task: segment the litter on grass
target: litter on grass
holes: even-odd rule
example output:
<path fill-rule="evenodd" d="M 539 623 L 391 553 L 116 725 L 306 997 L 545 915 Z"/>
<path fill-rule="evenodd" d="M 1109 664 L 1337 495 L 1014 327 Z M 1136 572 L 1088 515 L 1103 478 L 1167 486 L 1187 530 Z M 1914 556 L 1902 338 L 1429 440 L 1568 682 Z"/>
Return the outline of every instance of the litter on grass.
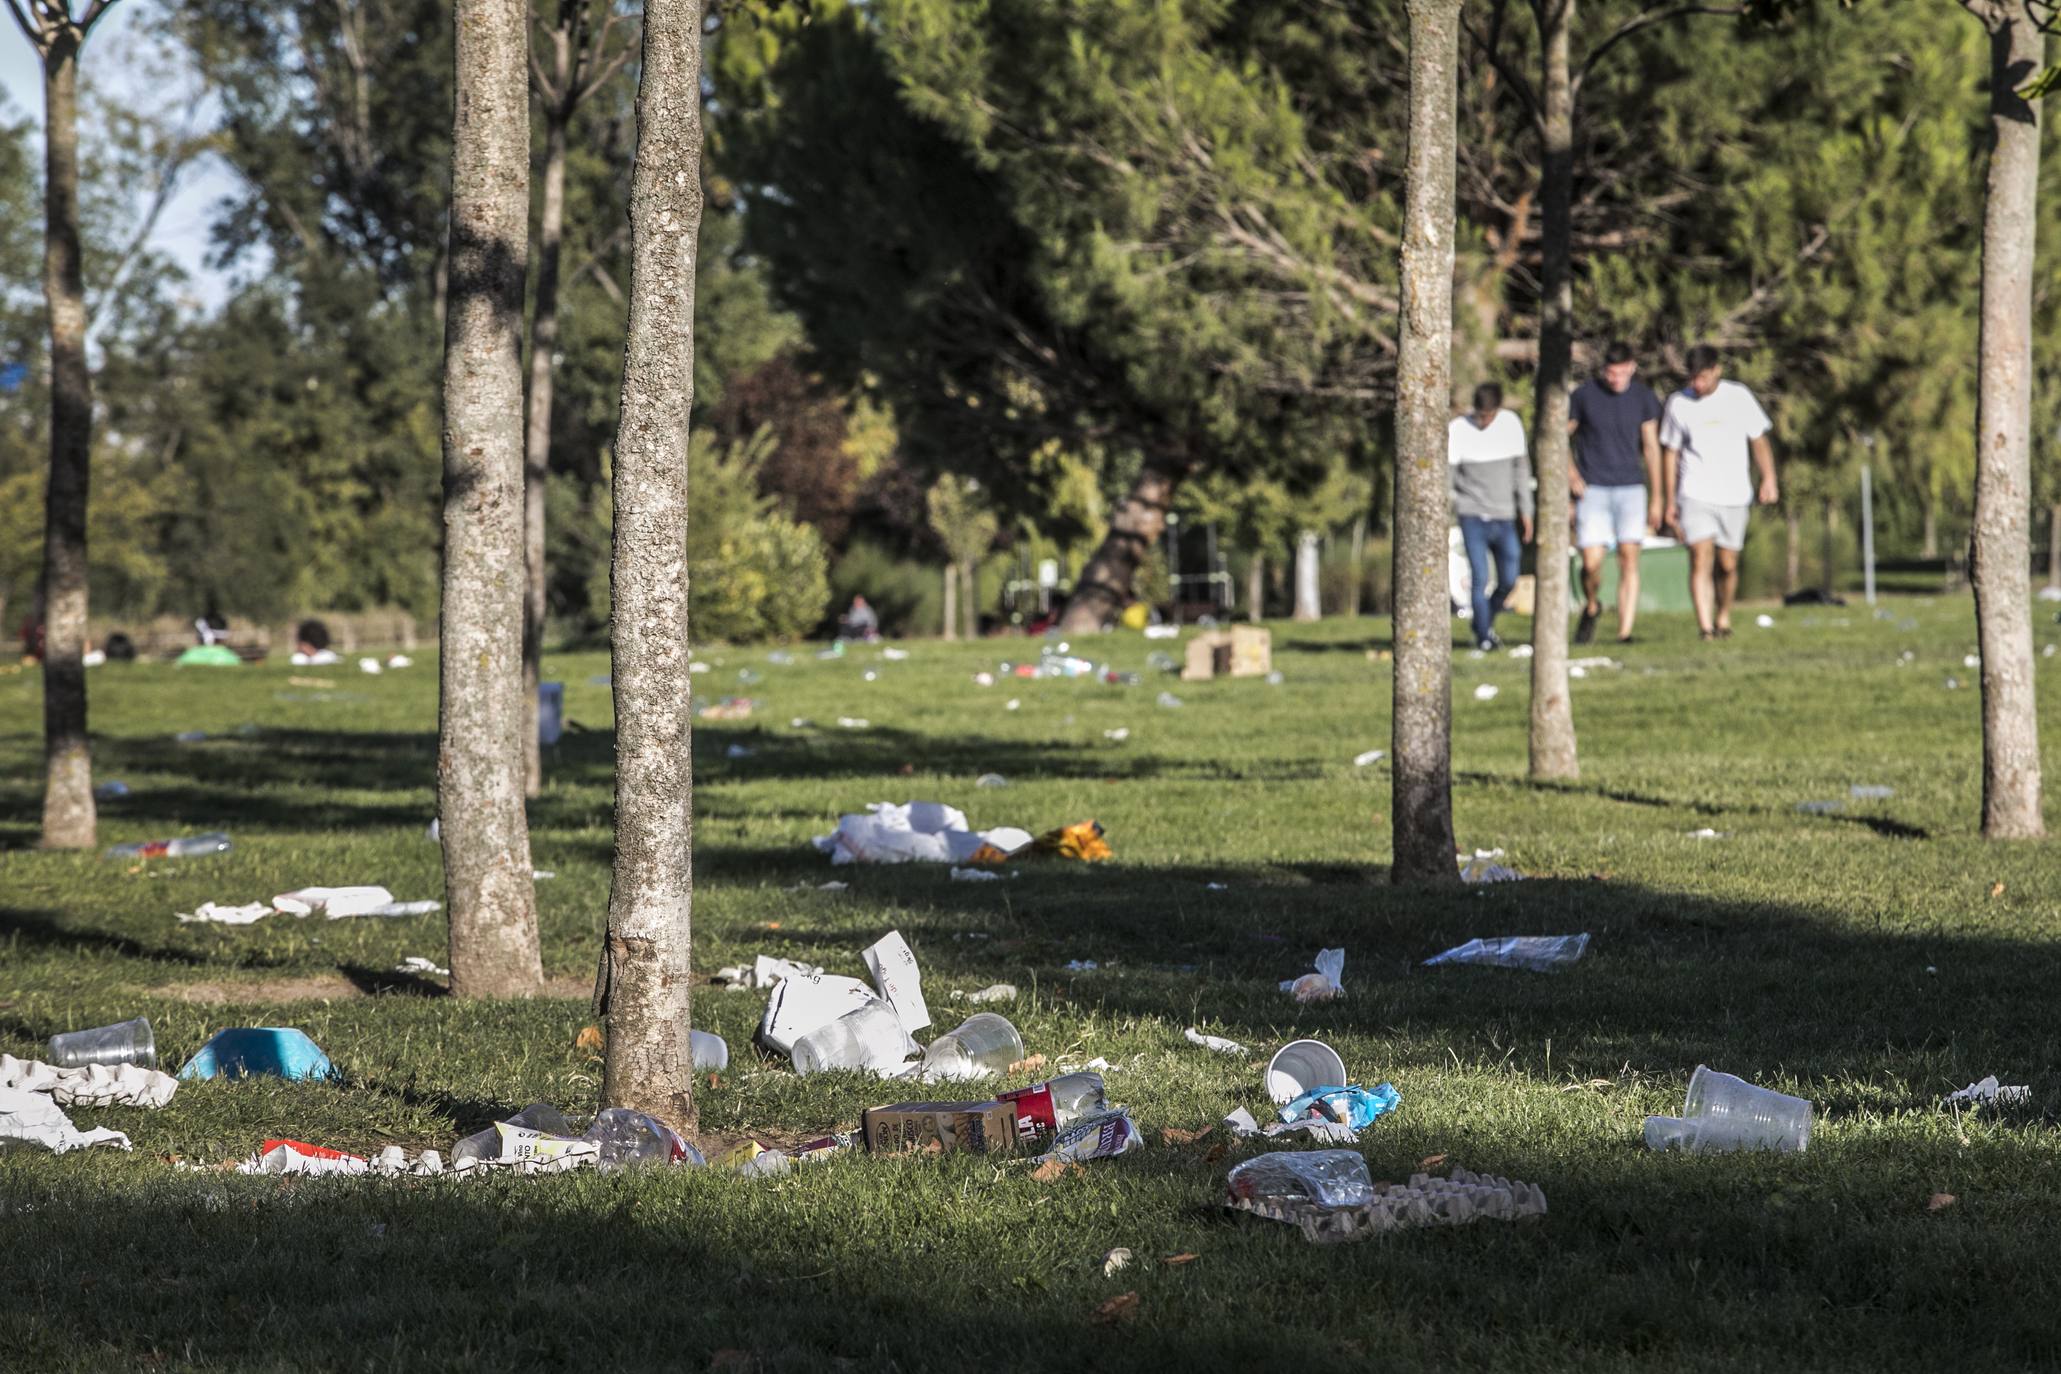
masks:
<path fill-rule="evenodd" d="M 1518 936 L 1475 938 L 1424 960 L 1424 966 L 1467 964 L 1515 968 L 1538 972 L 1554 972 L 1578 961 L 1586 950 L 1590 938 L 1588 933 L 1554 936 Z"/>
<path fill-rule="evenodd" d="M 15 1145 L 33 1145 L 59 1154 L 98 1145 L 109 1145 L 125 1150 L 133 1148 L 124 1133 L 104 1128 L 80 1131 L 49 1093 L 11 1087 L 0 1087 L 0 1153 Z"/>
<path fill-rule="evenodd" d="M 1374 1183 L 1361 1156 L 1351 1151 L 1265 1154 L 1235 1167 L 1227 1181 L 1227 1206 L 1298 1227 L 1311 1243 L 1341 1243 L 1409 1229 L 1468 1224 L 1480 1220 L 1524 1221 L 1546 1215 L 1546 1197 L 1537 1185 L 1454 1168 L 1447 1180 L 1415 1173 L 1406 1184 Z"/>
<path fill-rule="evenodd" d="M 1355 756 L 1352 762 L 1355 767 L 1368 767 L 1386 757 L 1385 751 L 1380 749 L 1372 749 Z"/>
<path fill-rule="evenodd" d="M 191 913 L 175 913 L 181 923 L 251 924 L 277 912 L 304 918 L 318 914 L 332 920 L 360 917 L 402 917 L 429 914 L 442 909 L 440 901 L 397 902 L 387 888 L 376 886 L 311 887 L 273 897 L 270 903 L 254 902 L 235 907 L 211 901 L 203 903 Z"/>
<path fill-rule="evenodd" d="M 1315 1142 L 1330 1145 L 1351 1145 L 1359 1143 L 1358 1133 L 1348 1126 L 1320 1118 L 1310 1117 L 1291 1122 L 1276 1121 L 1260 1124 L 1247 1109 L 1240 1107 L 1223 1119 L 1222 1124 L 1240 1139 L 1278 1139 L 1286 1136 L 1303 1135 Z"/>
<path fill-rule="evenodd" d="M 952 867 L 949 872 L 950 879 L 960 881 L 988 881 L 999 880 L 1005 877 L 1013 878 L 1021 875 L 1015 872 L 1005 874 L 999 870 L 964 867 Z"/>
<path fill-rule="evenodd" d="M 1131 731 L 1126 727 L 1119 727 L 1103 731 L 1104 738 L 1114 742 L 1123 742 L 1130 737 Z"/>
<path fill-rule="evenodd" d="M 1991 1075 L 1949 1095 L 1944 1100 L 1945 1105 L 1992 1106 L 2023 1105 L 2031 1101 L 2030 1085 L 2001 1085 L 1995 1076 Z M 0 1081 L 4 1081 L 4 1071 L 0 1071 Z M 0 1058 L 0 1066 L 6 1061 Z"/>
<path fill-rule="evenodd" d="M 989 1004 L 1013 1001 L 1018 997 L 1018 990 L 1015 985 L 998 983 L 971 993 L 953 992 L 953 1000 L 962 1000 L 975 1004 Z"/>
<path fill-rule="evenodd" d="M 1184 1037 L 1188 1042 L 1215 1052 L 1241 1056 L 1249 1054 L 1250 1050 L 1244 1045 L 1226 1038 L 1202 1033 L 1195 1027 L 1190 1027 L 1184 1032 Z"/>
<path fill-rule="evenodd" d="M 1305 1004 L 1332 1000 L 1343 995 L 1342 974 L 1345 952 L 1343 948 L 1331 949 L 1319 950 L 1313 961 L 1315 971 L 1279 983 L 1279 990 L 1291 994 L 1296 1002 Z"/>
<path fill-rule="evenodd" d="M 427 976 L 449 976 L 449 969 L 436 965 L 433 960 L 419 956 L 408 956 L 399 964 L 394 967 L 393 972 L 404 974 Z"/>
<path fill-rule="evenodd" d="M 1860 800 L 1880 800 L 1892 798 L 1895 794 L 1894 788 L 1885 785 L 1855 784 L 1849 787 L 1849 794 L 1852 798 Z"/>
<path fill-rule="evenodd" d="M 336 1072 L 327 1056 L 305 1033 L 295 1028 L 230 1028 L 217 1032 L 178 1072 L 179 1079 L 207 1079 L 219 1077 L 276 1076 L 291 1079 L 330 1077 Z"/>
<path fill-rule="evenodd" d="M 1030 845 L 1034 839 L 1029 832 L 1009 826 L 982 832 L 972 831 L 963 812 L 938 802 L 911 802 L 902 804 L 874 803 L 865 812 L 842 815 L 833 833 L 813 839 L 814 847 L 830 856 L 833 864 L 925 862 L 964 863 L 1001 863 Z"/>
<path fill-rule="evenodd" d="M 0 1088 L 47 1094 L 60 1106 L 123 1106 L 158 1108 L 170 1103 L 178 1084 L 171 1076 L 137 1064 L 90 1064 L 78 1067 L 60 1067 L 38 1060 L 24 1060 L 0 1053 Z"/>
<path fill-rule="evenodd" d="M 1813 1128 L 1813 1104 L 1808 1100 L 1752 1085 L 1737 1077 L 1698 1065 L 1688 1084 L 1681 1117 L 1652 1116 L 1645 1119 L 1644 1139 L 1651 1150 L 1708 1153 L 1747 1150 L 1804 1152 Z"/>
<path fill-rule="evenodd" d="M 1504 857 L 1504 851 L 1499 848 L 1490 850 L 1476 850 L 1472 857 L 1460 856 L 1460 875 L 1462 882 L 1470 884 L 1481 884 L 1520 881 L 1524 875 L 1510 867 L 1494 861 Z"/>

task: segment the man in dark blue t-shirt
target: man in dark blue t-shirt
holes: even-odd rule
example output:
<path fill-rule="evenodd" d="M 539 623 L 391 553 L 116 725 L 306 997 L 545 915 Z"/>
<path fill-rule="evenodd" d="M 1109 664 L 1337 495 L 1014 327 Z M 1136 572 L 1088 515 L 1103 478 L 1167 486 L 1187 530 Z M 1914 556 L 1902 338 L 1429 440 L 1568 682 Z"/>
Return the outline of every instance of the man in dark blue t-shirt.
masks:
<path fill-rule="evenodd" d="M 1603 559 L 1610 544 L 1617 547 L 1620 565 L 1618 596 L 1619 643 L 1631 643 L 1639 595 L 1639 553 L 1646 534 L 1658 530 L 1662 519 L 1658 425 L 1662 407 L 1652 390 L 1635 376 L 1637 366 L 1630 345 L 1614 341 L 1606 350 L 1601 371 L 1577 389 L 1571 399 L 1569 428 L 1575 447 L 1575 470 L 1570 473 L 1570 494 L 1576 499 L 1575 530 L 1583 568 L 1584 607 L 1575 638 L 1578 645 L 1592 642 L 1599 616 Z"/>

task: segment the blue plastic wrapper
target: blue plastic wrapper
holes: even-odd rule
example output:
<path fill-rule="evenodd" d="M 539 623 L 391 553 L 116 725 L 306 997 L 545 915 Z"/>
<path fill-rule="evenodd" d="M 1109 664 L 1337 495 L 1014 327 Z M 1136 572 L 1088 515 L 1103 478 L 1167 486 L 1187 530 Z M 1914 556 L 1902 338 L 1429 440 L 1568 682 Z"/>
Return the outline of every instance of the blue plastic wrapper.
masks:
<path fill-rule="evenodd" d="M 1315 1088 L 1279 1108 L 1281 1119 L 1288 1122 L 1314 1117 L 1343 1124 L 1356 1131 L 1368 1127 L 1379 1117 L 1397 1109 L 1400 1104 L 1400 1094 L 1390 1083 L 1383 1082 L 1370 1089 L 1354 1086 L 1327 1086 Z"/>
<path fill-rule="evenodd" d="M 290 1028 L 230 1028 L 218 1032 L 179 1070 L 179 1079 L 200 1079 L 268 1075 L 292 1079 L 333 1076 L 335 1071 L 327 1055 L 302 1031 Z"/>

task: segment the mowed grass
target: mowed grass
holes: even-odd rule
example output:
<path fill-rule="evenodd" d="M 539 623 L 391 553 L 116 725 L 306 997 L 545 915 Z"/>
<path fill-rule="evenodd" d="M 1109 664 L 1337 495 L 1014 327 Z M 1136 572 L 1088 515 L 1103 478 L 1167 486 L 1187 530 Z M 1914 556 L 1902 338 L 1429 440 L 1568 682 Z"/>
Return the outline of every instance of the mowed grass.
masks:
<path fill-rule="evenodd" d="M 434 657 L 373 678 L 353 670 L 105 668 L 91 674 L 97 775 L 133 789 L 103 809 L 103 843 L 227 828 L 232 854 L 156 864 L 34 852 L 41 697 L 32 671 L 0 677 L 0 1047 L 31 1055 L 51 1033 L 147 1013 L 171 1068 L 223 1025 L 299 1025 L 330 1052 L 341 1084 L 188 1083 L 165 1111 L 77 1110 L 75 1121 L 129 1131 L 137 1152 L 0 1156 L 0 1359 L 5 1369 L 918 1368 L 1848 1369 L 2047 1368 L 2061 1360 L 2061 1067 L 2061 868 L 2052 845 L 1983 843 L 1972 608 L 1949 598 L 1867 609 L 1773 610 L 1777 625 L 1702 646 L 1685 619 L 1649 621 L 1622 663 L 1573 683 L 1583 780 L 1551 789 L 1524 781 L 1528 662 L 1456 652 L 1454 762 L 1460 844 L 1503 849 L 1530 882 L 1448 892 L 1388 887 L 1389 772 L 1350 761 L 1390 742 L 1385 621 L 1273 627 L 1283 684 L 970 680 L 1036 648 L 1018 639 L 773 664 L 765 651 L 713 651 L 697 697 L 755 696 L 754 717 L 696 731 L 696 972 L 775 953 L 863 976 L 858 951 L 891 928 L 915 947 L 937 1021 L 952 1024 L 956 993 L 1007 980 L 1022 993 L 1005 1011 L 1050 1064 L 1106 1058 L 1151 1147 L 1049 1184 L 980 1158 L 844 1158 L 770 1181 L 701 1170 L 469 1182 L 245 1178 L 211 1169 L 281 1135 L 354 1149 L 440 1147 L 536 1099 L 582 1115 L 597 1106 L 599 1059 L 575 1048 L 610 883 L 610 702 L 602 654 L 552 658 L 573 725 L 531 812 L 550 1000 L 458 1005 L 394 965 L 446 952 L 441 918 L 182 926 L 173 913 L 319 883 L 383 882 L 404 899 L 442 896 L 433 815 Z M 1265 1105 L 1259 1063 L 1299 1035 L 1332 1042 L 1360 1082 L 1393 1081 L 1403 1105 L 1362 1140 L 1375 1178 L 1404 1179 L 1428 1156 L 1541 1184 L 1551 1215 L 1330 1248 L 1218 1207 L 1226 1169 L 1257 1150 L 1213 1133 L 1187 1145 L 1160 1138 Z M 844 811 L 917 797 L 959 804 L 979 826 L 1103 822 L 1115 862 L 1032 866 L 1006 882 L 952 883 L 940 867 L 834 869 L 807 845 Z M 788 1140 L 855 1125 L 861 1109 L 908 1093 L 853 1074 L 804 1079 L 749 1046 L 763 995 L 700 991 L 694 1019 L 729 1039 L 734 1061 L 700 1097 L 707 1135 Z M 1641 1145 L 1642 1117 L 1673 1110 L 1699 1061 L 1815 1100 L 1820 1125 L 1805 1156 L 1656 1157 Z M 1562 975 L 1418 965 L 1467 936 L 1591 931 L 1589 956 Z M 2033 1086 L 2035 1109 L 2001 1121 L 1940 1111 L 1940 1096 L 1988 1073 Z M 1305 1009 L 1276 990 L 1326 944 L 1347 949 L 1345 1001 Z M 2061 658 L 2039 660 L 2046 767 L 2061 786 Z M 1075 647 L 1129 671 L 1165 645 L 1122 634 Z M 1796 811 L 1857 783 L 1896 789 L 1828 816 Z M 1215 1056 L 1182 1040 L 1189 1025 L 1245 1042 L 1251 1056 Z M 1133 1315 L 1098 1324 L 1098 1305 L 1133 1291 Z M 1105 1278 L 1111 1247 L 1136 1257 Z M 2061 637 L 2042 604 L 2039 642 Z"/>

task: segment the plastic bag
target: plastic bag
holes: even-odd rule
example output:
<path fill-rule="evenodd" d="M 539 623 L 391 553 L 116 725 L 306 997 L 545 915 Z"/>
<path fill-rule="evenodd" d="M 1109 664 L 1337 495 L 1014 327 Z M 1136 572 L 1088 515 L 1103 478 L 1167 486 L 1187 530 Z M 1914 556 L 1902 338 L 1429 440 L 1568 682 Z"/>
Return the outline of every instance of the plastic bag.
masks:
<path fill-rule="evenodd" d="M 1472 964 L 1516 968 L 1539 972 L 1554 972 L 1581 959 L 1590 938 L 1587 932 L 1573 935 L 1476 938 L 1426 959 L 1423 965 Z"/>
<path fill-rule="evenodd" d="M 1345 952 L 1343 948 L 1320 950 L 1314 958 L 1315 972 L 1280 982 L 1280 990 L 1291 994 L 1297 1002 L 1305 1004 L 1322 1001 L 1328 1001 L 1343 995 L 1342 974 Z"/>

